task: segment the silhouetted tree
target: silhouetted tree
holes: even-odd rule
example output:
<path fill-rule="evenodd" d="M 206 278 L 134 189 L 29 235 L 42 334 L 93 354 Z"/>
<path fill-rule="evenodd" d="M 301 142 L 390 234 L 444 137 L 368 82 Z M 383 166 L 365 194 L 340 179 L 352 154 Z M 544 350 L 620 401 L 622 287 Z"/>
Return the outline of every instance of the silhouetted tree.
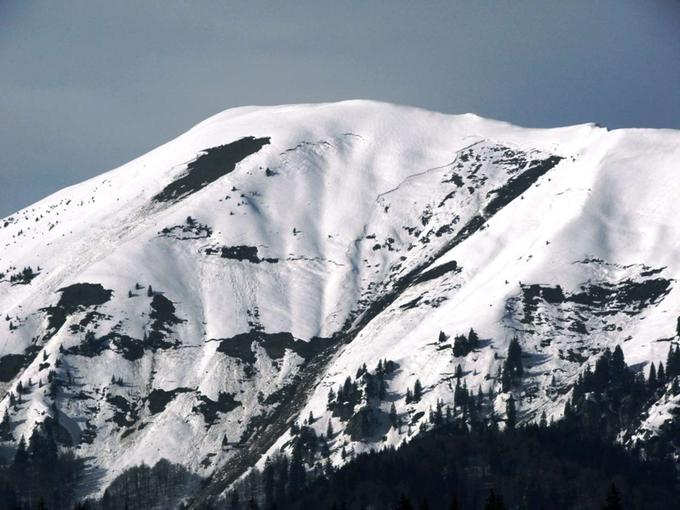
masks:
<path fill-rule="evenodd" d="M 485 510 L 505 510 L 505 506 L 502 498 L 500 495 L 496 495 L 492 489 L 486 501 Z"/>
<path fill-rule="evenodd" d="M 608 491 L 606 498 L 605 503 L 602 507 L 602 510 L 622 510 L 622 505 L 620 496 L 615 484 L 612 483 Z"/>

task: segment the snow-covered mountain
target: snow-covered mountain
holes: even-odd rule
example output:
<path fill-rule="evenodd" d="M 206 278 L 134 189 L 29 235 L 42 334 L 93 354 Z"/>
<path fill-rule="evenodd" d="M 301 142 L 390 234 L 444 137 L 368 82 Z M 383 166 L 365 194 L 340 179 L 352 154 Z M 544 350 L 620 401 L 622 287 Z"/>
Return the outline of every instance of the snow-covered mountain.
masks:
<path fill-rule="evenodd" d="M 251 466 L 288 445 L 291 426 L 313 415 L 310 426 L 322 435 L 332 423 L 329 459 L 340 465 L 345 454 L 402 442 L 416 434 L 438 400 L 452 402 L 458 365 L 467 389 L 495 390 L 495 406 L 502 417 L 509 394 L 501 391 L 498 373 L 512 338 L 517 336 L 525 355 L 525 375 L 515 393 L 521 422 L 536 421 L 542 412 L 558 420 L 575 379 L 605 348 L 621 345 L 627 362 L 640 370 L 666 359 L 680 313 L 680 177 L 680 131 L 628 129 L 610 131 L 592 124 L 553 129 L 527 129 L 470 115 L 447 115 L 369 101 L 348 101 L 343 103 L 231 109 L 208 119 L 176 139 L 119 168 L 59 192 L 0 221 L 0 415 L 9 412 L 12 445 L 49 417 L 58 421 L 61 439 L 91 466 L 79 493 L 96 497 L 126 468 L 164 458 L 210 480 L 198 495 L 219 494 Z M 328 410 L 328 394 L 365 365 L 373 371 L 380 360 L 394 361 L 385 396 L 370 418 L 376 425 L 368 435 L 357 432 L 352 417 Z M 679 400 L 665 394 L 627 439 L 654 437 L 672 419 Z M 479 346 L 465 357 L 452 355 L 452 338 L 473 328 L 480 336 Z M 403 398 L 419 378 L 424 387 L 422 399 L 407 404 Z M 392 404 L 407 427 L 384 427 Z"/>

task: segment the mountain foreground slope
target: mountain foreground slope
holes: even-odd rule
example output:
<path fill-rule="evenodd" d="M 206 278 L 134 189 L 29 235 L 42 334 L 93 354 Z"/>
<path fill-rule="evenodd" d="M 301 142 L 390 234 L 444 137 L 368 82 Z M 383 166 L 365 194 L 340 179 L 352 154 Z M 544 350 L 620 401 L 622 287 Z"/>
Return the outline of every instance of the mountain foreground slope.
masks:
<path fill-rule="evenodd" d="M 59 192 L 0 221 L 0 382 L 6 456 L 40 424 L 51 423 L 59 444 L 86 460 L 87 470 L 78 487 L 78 497 L 98 497 L 125 469 L 166 459 L 205 481 L 185 495 L 195 502 L 223 493 L 252 466 L 289 447 L 302 424 L 329 438 L 323 457 L 338 466 L 355 454 L 407 441 L 428 428 L 428 412 L 445 404 L 455 414 L 456 387 L 492 395 L 489 411 L 503 426 L 508 400 L 516 401 L 518 423 L 561 418 L 575 382 L 606 350 L 620 346 L 630 367 L 647 375 L 678 340 L 680 245 L 679 131 L 638 129 L 608 130 L 591 124 L 552 129 L 527 129 L 470 115 L 446 115 L 366 100 L 330 104 L 235 108 L 210 118 L 176 139 L 119 168 Z M 673 430 L 680 396 L 662 390 L 630 428 L 617 432 L 620 443 L 640 446 Z M 509 387 L 501 382 L 501 370 L 513 337 L 522 345 L 523 375 Z M 375 372 L 390 367 L 378 390 L 356 392 L 351 381 Z M 474 329 L 475 345 L 454 349 L 454 342 Z M 404 399 L 417 382 L 422 387 L 417 398 Z M 333 401 L 337 388 L 344 389 L 344 404 Z"/>

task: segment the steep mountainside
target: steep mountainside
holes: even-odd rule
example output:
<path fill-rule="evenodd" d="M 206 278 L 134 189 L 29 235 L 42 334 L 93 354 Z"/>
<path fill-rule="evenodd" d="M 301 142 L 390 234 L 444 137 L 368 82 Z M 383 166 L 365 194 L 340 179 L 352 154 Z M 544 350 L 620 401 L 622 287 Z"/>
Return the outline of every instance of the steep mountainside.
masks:
<path fill-rule="evenodd" d="M 341 465 L 348 454 L 400 443 L 417 434 L 438 402 L 453 403 L 457 374 L 471 391 L 494 392 L 495 412 L 502 418 L 511 394 L 517 402 L 519 422 L 560 418 L 576 378 L 608 347 L 621 346 L 629 365 L 645 373 L 650 362 L 666 361 L 680 311 L 680 201 L 680 132 L 657 130 L 607 130 L 590 124 L 556 129 L 526 129 L 469 115 L 445 115 L 374 102 L 352 101 L 333 104 L 236 108 L 212 117 L 175 140 L 119 168 L 55 194 L 0 221 L 0 416 L 7 410 L 11 426 L 5 444 L 14 445 L 45 420 L 57 421 L 59 441 L 87 461 L 88 469 L 79 489 L 80 496 L 98 496 L 125 469 L 164 458 L 210 480 L 198 493 L 197 499 L 224 491 L 253 464 L 290 445 L 291 432 L 312 413 L 311 428 L 324 435 L 330 421 L 334 430 L 326 457 Z M 393 361 L 378 400 L 365 393 L 343 406 L 330 405 L 328 396 L 365 365 L 373 372 L 381 359 Z M 634 430 L 620 433 L 624 443 L 660 437 L 673 422 L 679 399 L 664 393 Z M 511 339 L 517 337 L 524 353 L 524 376 L 511 390 L 503 393 L 499 373 Z M 453 356 L 453 340 L 473 328 L 481 336 L 476 347 L 465 355 Z M 422 398 L 404 402 L 418 378 L 423 386 Z M 390 427 L 392 403 L 401 422 L 410 426 Z"/>

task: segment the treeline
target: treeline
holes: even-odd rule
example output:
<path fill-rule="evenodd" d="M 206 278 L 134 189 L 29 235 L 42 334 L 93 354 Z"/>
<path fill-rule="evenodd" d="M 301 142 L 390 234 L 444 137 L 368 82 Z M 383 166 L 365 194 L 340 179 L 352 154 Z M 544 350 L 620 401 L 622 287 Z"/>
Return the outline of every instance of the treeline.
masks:
<path fill-rule="evenodd" d="M 437 401 L 420 427 L 422 434 L 401 448 L 358 454 L 342 445 L 337 453 L 348 463 L 338 470 L 332 466 L 330 449 L 337 434 L 330 419 L 324 424 L 325 433 L 315 432 L 317 419 L 312 414 L 291 428 L 290 456 L 280 454 L 267 459 L 262 471 L 252 471 L 226 499 L 205 504 L 205 509 L 252 510 L 292 510 L 315 509 L 342 510 L 460 510 L 551 509 L 636 510 L 675 508 L 680 495 L 669 439 L 627 449 L 615 442 L 638 427 L 645 410 L 663 395 L 680 395 L 680 347 L 671 346 L 666 362 L 649 368 L 647 377 L 627 366 L 621 349 L 605 350 L 592 368 L 587 366 L 575 384 L 562 420 L 549 424 L 544 415 L 535 423 L 519 427 L 514 397 L 507 396 L 504 416 L 494 415 L 494 392 L 468 391 L 460 365 L 455 372 L 456 385 L 452 402 Z M 73 491 L 82 465 L 58 446 L 61 426 L 49 417 L 26 442 L 22 439 L 15 456 L 0 468 L 0 508 L 30 510 L 74 508 Z M 391 427 L 400 430 L 414 423 L 391 404 L 389 414 L 381 409 L 388 400 L 388 383 L 398 367 L 393 361 L 381 360 L 371 371 L 364 364 L 355 375 L 329 391 L 327 407 L 336 423 L 355 441 L 379 440 Z M 174 508 L 182 496 L 196 491 L 202 480 L 180 467 L 161 460 L 155 467 L 139 466 L 126 471 L 111 484 L 102 500 L 76 504 L 77 509 L 126 510 Z M 498 377 L 504 390 L 516 388 L 524 374 L 521 345 L 513 338 Z M 418 379 L 407 391 L 406 401 L 418 402 L 424 390 Z M 0 422 L 0 435 L 11 437 L 13 427 L 7 414 Z M 478 342 L 473 330 L 465 339 Z"/>
<path fill-rule="evenodd" d="M 602 509 L 611 495 L 612 484 L 620 502 L 618 508 L 659 510 L 675 508 L 679 497 L 673 466 L 664 463 L 639 460 L 624 449 L 584 429 L 561 423 L 548 426 L 531 425 L 523 428 L 499 430 L 488 428 L 471 431 L 460 424 L 445 425 L 397 449 L 359 455 L 342 468 L 325 472 L 302 489 L 298 487 L 294 493 L 286 493 L 284 464 L 270 464 L 263 477 L 264 491 L 247 496 L 234 494 L 223 505 L 212 507 L 239 510 L 361 509 L 388 510 L 397 508 L 485 510 L 505 508 L 565 510 L 577 508 Z"/>
<path fill-rule="evenodd" d="M 100 501 L 88 501 L 77 506 L 75 510 L 162 510 L 176 508 L 183 497 L 198 489 L 200 485 L 201 478 L 189 472 L 182 466 L 172 463 L 162 458 L 153 467 L 145 465 L 136 466 L 125 471 L 114 480 L 105 491 Z"/>
<path fill-rule="evenodd" d="M 496 418 L 493 413 L 493 394 L 470 393 L 458 375 L 453 405 L 440 402 L 430 411 L 428 432 L 398 449 L 358 455 L 338 471 L 326 463 L 301 476 L 300 466 L 312 460 L 304 454 L 312 451 L 309 428 L 303 426 L 293 444 L 293 460 L 280 456 L 267 462 L 264 473 L 253 473 L 248 483 L 230 496 L 226 507 L 231 510 L 301 510 L 307 508 L 347 509 L 462 509 L 499 510 L 505 508 L 534 509 L 653 509 L 674 508 L 680 497 L 674 463 L 668 451 L 642 452 L 635 448 L 628 450 L 614 441 L 619 433 L 638 424 L 642 410 L 666 391 L 677 391 L 680 362 L 680 348 L 671 347 L 666 367 L 651 369 L 647 378 L 629 368 L 619 347 L 613 351 L 605 350 L 592 369 L 587 368 L 576 383 L 563 420 L 549 424 L 543 414 L 537 423 L 517 428 L 515 402 L 511 395 L 507 400 L 505 418 Z M 523 376 L 522 353 L 518 341 L 512 340 L 500 375 L 507 386 L 513 386 Z M 362 386 L 349 379 L 340 392 L 331 392 L 331 396 L 362 394 Z"/>
<path fill-rule="evenodd" d="M 11 510 L 16 509 L 26 510 L 35 509 L 56 509 L 71 508 L 76 483 L 82 470 L 82 462 L 69 452 L 61 451 L 58 445 L 59 423 L 51 419 L 47 420 L 35 428 L 27 443 L 22 436 L 19 442 L 18 447 L 13 457 L 0 466 L 0 508 Z"/>
<path fill-rule="evenodd" d="M 564 421 L 568 424 L 574 424 L 594 434 L 599 434 L 612 442 L 622 434 L 626 438 L 637 428 L 646 410 L 665 393 L 675 396 L 680 394 L 680 347 L 671 345 L 667 358 L 666 369 L 663 363 L 659 363 L 658 368 L 651 364 L 646 379 L 643 372 L 634 373 L 626 364 L 622 350 L 618 345 L 612 352 L 607 348 L 598 359 L 593 369 L 589 367 L 579 377 L 572 391 L 572 399 L 565 405 Z M 632 445 L 636 454 L 657 459 L 669 459 L 674 449 L 672 438 L 667 441 L 649 441 L 645 444 Z"/>

